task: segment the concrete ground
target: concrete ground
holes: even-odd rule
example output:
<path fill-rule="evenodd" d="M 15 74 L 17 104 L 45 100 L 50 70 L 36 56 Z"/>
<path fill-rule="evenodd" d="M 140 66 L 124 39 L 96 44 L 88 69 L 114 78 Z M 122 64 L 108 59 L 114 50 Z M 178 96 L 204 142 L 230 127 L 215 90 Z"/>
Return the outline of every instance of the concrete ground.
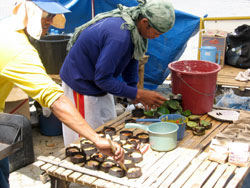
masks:
<path fill-rule="evenodd" d="M 47 188 L 51 187 L 49 182 L 45 184 L 41 182 L 39 177 L 42 171 L 37 167 L 32 164 L 26 166 L 11 173 L 9 179 L 11 188 L 27 188 L 36 187 L 43 188 Z M 54 153 L 58 151 L 64 147 L 63 143 L 63 139 L 62 136 L 52 136 L 54 137 L 45 136 L 41 135 L 41 134 L 38 127 L 32 127 L 33 146 L 34 144 L 35 159 L 40 155 L 42 155 L 47 156 Z"/>
<path fill-rule="evenodd" d="M 53 153 L 57 153 L 59 151 L 64 148 L 63 139 L 62 135 L 58 136 L 45 136 L 40 133 L 40 130 L 37 119 L 33 116 L 31 120 L 32 124 L 32 132 L 33 144 L 34 148 L 35 160 L 36 160 L 38 156 L 43 155 L 41 156 L 46 156 L 53 155 Z M 39 168 L 32 164 L 30 164 L 11 173 L 9 178 L 10 184 L 10 188 L 49 188 L 50 186 L 50 182 L 45 183 L 45 184 L 40 181 L 40 175 L 42 172 Z M 72 188 L 81 187 L 85 187 L 73 183 L 69 186 Z"/>
<path fill-rule="evenodd" d="M 49 134 L 53 134 L 57 135 L 60 134 L 60 129 L 56 126 L 53 133 L 52 130 L 45 129 L 45 124 L 41 129 L 39 122 L 38 114 L 41 113 L 41 109 L 36 109 L 33 99 L 30 103 L 30 116 L 31 114 L 30 120 L 32 128 L 32 136 L 34 153 L 35 161 L 37 161 L 37 157 L 42 156 L 49 156 L 57 153 L 64 148 L 63 137 L 62 135 L 56 136 L 44 136 Z M 50 181 L 44 182 L 41 181 L 40 176 L 42 172 L 39 167 L 35 166 L 33 163 L 28 165 L 14 171 L 10 173 L 9 182 L 10 180 L 10 188 L 47 188 L 51 187 Z M 72 183 L 69 188 L 76 188 L 83 187 L 81 188 L 87 187 Z M 51 127 L 54 123 L 58 123 L 51 119 Z M 24 155 L 25 158 L 29 156 Z M 19 163 L 17 162 L 11 161 L 14 163 Z M 28 152 L 28 150 L 25 151 Z"/>

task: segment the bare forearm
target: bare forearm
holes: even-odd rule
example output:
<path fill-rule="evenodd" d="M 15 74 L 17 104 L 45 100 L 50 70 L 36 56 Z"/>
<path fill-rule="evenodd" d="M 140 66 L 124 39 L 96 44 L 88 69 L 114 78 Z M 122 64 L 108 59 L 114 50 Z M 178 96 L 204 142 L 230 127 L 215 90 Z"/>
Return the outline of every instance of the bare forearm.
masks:
<path fill-rule="evenodd" d="M 99 137 L 99 136 L 82 117 L 81 115 L 71 102 L 66 96 L 63 95 L 60 97 L 52 104 L 51 109 L 52 111 L 58 119 L 69 127 L 76 132 L 95 143 L 95 144 L 100 151 L 106 155 L 113 156 L 114 156 L 115 160 L 119 161 L 123 161 L 124 159 L 124 152 L 122 148 L 116 143 L 112 143 L 116 145 L 116 151 L 117 152 L 113 153 L 110 147 L 110 145 L 107 139 Z"/>
<path fill-rule="evenodd" d="M 51 107 L 52 112 L 53 112 L 58 119 L 65 124 L 70 128 L 81 135 L 90 140 L 96 143 L 99 138 L 99 137 L 96 133 L 90 126 L 82 117 L 81 115 L 74 106 L 73 104 L 66 96 L 62 95 L 59 99 L 55 101 Z"/>

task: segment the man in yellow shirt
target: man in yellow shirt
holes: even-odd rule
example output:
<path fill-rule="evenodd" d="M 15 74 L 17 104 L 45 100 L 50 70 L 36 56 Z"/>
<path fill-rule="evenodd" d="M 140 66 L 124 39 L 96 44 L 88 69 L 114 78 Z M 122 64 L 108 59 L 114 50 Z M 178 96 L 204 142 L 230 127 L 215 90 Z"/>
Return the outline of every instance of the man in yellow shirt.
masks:
<path fill-rule="evenodd" d="M 98 135 L 82 117 L 68 98 L 64 96 L 62 88 L 58 85 L 48 76 L 37 51 L 31 44 L 29 40 L 30 38 L 39 39 L 41 36 L 46 34 L 50 25 L 60 28 L 64 28 L 65 20 L 63 13 L 70 12 L 56 0 L 20 0 L 15 6 L 11 17 L 4 20 L 0 23 L 0 91 L 0 112 L 3 112 L 5 101 L 10 92 L 14 86 L 17 86 L 27 93 L 31 97 L 38 102 L 44 107 L 50 108 L 57 118 L 73 130 L 88 139 L 94 142 L 98 149 L 105 154 L 113 156 L 116 160 L 121 161 L 124 157 L 124 151 L 118 144 L 114 143 L 116 147 L 116 151 L 114 155 L 107 140 L 98 136 Z M 8 178 L 9 174 L 8 167 L 8 159 L 0 160 L 0 185 L 4 187 L 9 187 Z"/>

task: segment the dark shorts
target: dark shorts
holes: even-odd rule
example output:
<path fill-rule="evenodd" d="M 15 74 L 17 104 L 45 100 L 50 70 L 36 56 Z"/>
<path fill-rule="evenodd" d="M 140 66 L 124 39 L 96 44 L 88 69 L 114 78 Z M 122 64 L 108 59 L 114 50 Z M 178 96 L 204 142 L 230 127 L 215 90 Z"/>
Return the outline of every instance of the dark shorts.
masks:
<path fill-rule="evenodd" d="M 7 158 L 0 160 L 0 188 L 9 188 L 9 165 L 8 158 Z"/>

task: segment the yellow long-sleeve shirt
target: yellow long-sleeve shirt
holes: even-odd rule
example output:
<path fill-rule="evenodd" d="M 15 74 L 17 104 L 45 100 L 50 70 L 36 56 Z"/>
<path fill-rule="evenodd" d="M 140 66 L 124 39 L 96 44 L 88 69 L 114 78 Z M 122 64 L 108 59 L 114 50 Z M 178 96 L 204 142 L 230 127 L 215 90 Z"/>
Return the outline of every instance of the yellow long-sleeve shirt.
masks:
<path fill-rule="evenodd" d="M 0 112 L 3 112 L 5 101 L 10 92 L 14 85 L 18 86 L 20 88 L 24 91 L 31 97 L 45 107 L 50 107 L 57 98 L 63 94 L 62 88 L 58 85 L 47 75 L 44 67 L 40 59 L 37 51 L 30 43 L 28 39 L 23 30 L 17 31 L 12 30 L 6 25 L 0 24 L 0 89 Z"/>

